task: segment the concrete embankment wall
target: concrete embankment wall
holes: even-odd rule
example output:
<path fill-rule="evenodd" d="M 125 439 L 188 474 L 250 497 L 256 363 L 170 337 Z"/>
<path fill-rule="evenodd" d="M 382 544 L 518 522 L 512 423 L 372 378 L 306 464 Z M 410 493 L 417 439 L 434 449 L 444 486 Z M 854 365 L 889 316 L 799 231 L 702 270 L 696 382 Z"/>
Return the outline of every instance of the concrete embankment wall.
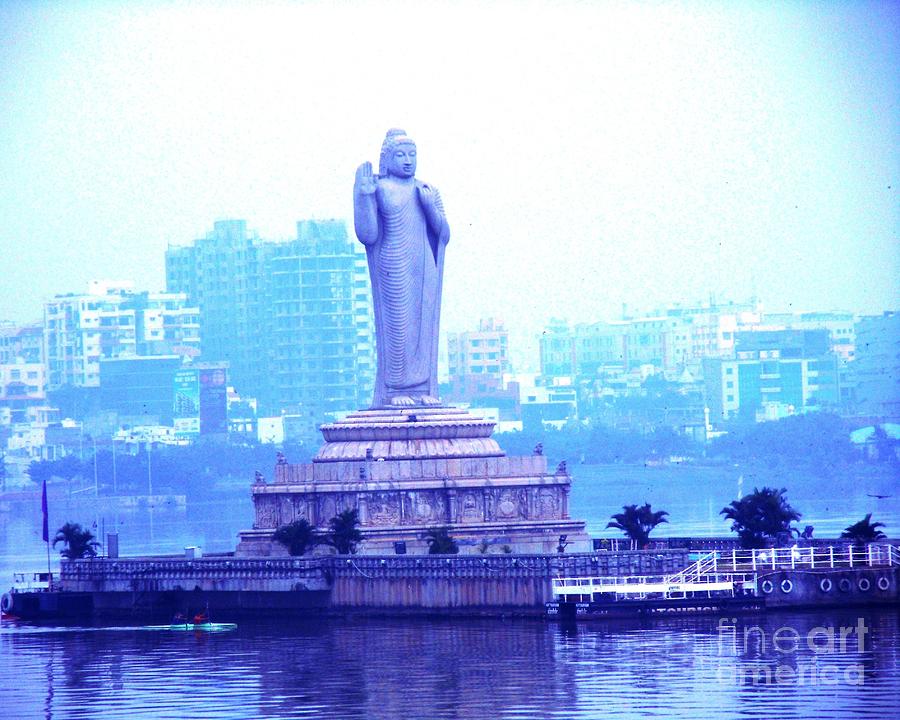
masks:
<path fill-rule="evenodd" d="M 61 568 L 61 584 L 64 590 L 75 592 L 110 592 L 114 593 L 188 591 L 223 592 L 281 592 L 329 589 L 331 583 L 328 574 L 329 558 L 236 559 L 228 557 L 209 557 L 193 560 L 171 557 L 101 559 L 99 558 L 63 562 Z"/>
<path fill-rule="evenodd" d="M 684 569 L 691 561 L 687 550 L 606 552 L 573 555 L 395 556 L 321 556 L 297 558 L 238 558 L 223 556 L 191 560 L 182 558 L 139 558 L 99 559 L 62 562 L 61 587 L 69 593 L 90 595 L 97 612 L 152 608 L 162 612 L 185 607 L 199 607 L 207 602 L 214 608 L 256 611 L 320 608 L 344 612 L 516 612 L 539 614 L 551 596 L 551 579 L 557 577 L 664 575 Z M 789 566 L 759 571 L 760 595 L 770 607 L 900 603 L 900 568 L 798 569 Z"/>
<path fill-rule="evenodd" d="M 68 592 L 94 594 L 95 607 L 121 610 L 130 606 L 175 604 L 187 595 L 217 599 L 235 607 L 329 607 L 342 610 L 397 610 L 406 611 L 444 609 L 473 610 L 540 610 L 551 597 L 551 579 L 557 576 L 662 574 L 678 571 L 690 562 L 687 551 L 653 552 L 626 551 L 576 555 L 396 556 L 332 556 L 260 559 L 212 557 L 191 560 L 180 558 L 142 558 L 96 559 L 62 562 L 61 586 Z"/>
<path fill-rule="evenodd" d="M 392 609 L 403 610 L 426 609 L 542 609 L 545 602 L 551 600 L 551 578 L 561 576 L 665 574 L 678 571 L 689 563 L 688 552 L 647 553 L 631 552 L 569 555 L 487 556 L 408 556 L 339 558 L 334 561 L 331 607 L 346 609 Z"/>

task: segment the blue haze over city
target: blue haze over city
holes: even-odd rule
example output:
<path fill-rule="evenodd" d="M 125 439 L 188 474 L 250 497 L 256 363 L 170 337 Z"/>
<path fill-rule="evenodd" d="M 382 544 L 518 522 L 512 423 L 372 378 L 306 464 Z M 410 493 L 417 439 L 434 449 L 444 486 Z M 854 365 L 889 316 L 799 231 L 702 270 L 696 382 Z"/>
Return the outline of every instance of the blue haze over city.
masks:
<path fill-rule="evenodd" d="M 263 238 L 290 239 L 297 219 L 349 217 L 353 169 L 365 159 L 374 160 L 387 127 L 404 127 L 420 145 L 419 175 L 439 186 L 454 222 L 442 317 L 443 330 L 466 331 L 479 317 L 500 316 L 523 340 L 535 335 L 551 317 L 583 322 L 620 317 L 623 303 L 635 312 L 708 300 L 760 298 L 767 310 L 841 310 L 874 314 L 897 306 L 898 246 L 898 8 L 891 2 L 576 3 L 335 3 L 11 2 L 0 7 L 0 99 L 4 108 L 0 132 L 0 209 L 5 221 L 0 316 L 24 323 L 41 317 L 41 303 L 58 293 L 81 292 L 89 279 L 133 279 L 141 289 L 164 289 L 164 250 L 202 237 L 217 219 L 242 218 Z"/>
<path fill-rule="evenodd" d="M 442 400 L 497 423 L 493 437 L 508 456 L 539 456 L 572 480 L 566 508 L 596 552 L 637 547 L 611 522 L 618 511 L 646 503 L 666 515 L 644 547 L 661 551 L 735 540 L 725 509 L 758 487 L 781 488 L 798 515 L 788 542 L 823 544 L 868 515 L 891 538 L 900 537 L 900 2 L 425 1 L 289 2 L 90 0 L 74 3 L 7 0 L 0 7 L 0 592 L 14 571 L 59 570 L 59 546 L 43 543 L 41 489 L 48 493 L 50 541 L 62 523 L 77 522 L 123 555 L 226 555 L 261 518 L 250 491 L 273 478 L 277 463 L 307 464 L 323 443 L 317 426 L 371 405 L 377 357 L 369 269 L 354 227 L 354 173 L 362 162 L 377 164 L 386 130 L 400 127 L 417 143 L 417 178 L 439 188 L 451 232 L 443 270 L 438 375 Z M 565 631 L 540 624 L 395 620 L 299 622 L 279 634 L 264 624 L 194 645 L 71 634 L 0 628 L 0 672 L 27 671 L 24 687 L 0 689 L 0 706 L 20 702 L 21 717 L 294 717 L 301 707 L 312 717 L 733 717 L 889 717 L 897 694 L 898 618 L 888 609 L 865 616 L 882 638 L 866 655 L 866 689 L 774 688 L 760 696 L 715 681 L 704 662 L 721 663 L 714 622 Z M 801 631 L 857 621 L 848 610 L 781 618 Z M 474 541 L 461 540 L 462 555 L 478 552 Z M 499 542 L 479 551 L 507 557 Z M 87 671 L 71 660 L 91 656 Z"/>

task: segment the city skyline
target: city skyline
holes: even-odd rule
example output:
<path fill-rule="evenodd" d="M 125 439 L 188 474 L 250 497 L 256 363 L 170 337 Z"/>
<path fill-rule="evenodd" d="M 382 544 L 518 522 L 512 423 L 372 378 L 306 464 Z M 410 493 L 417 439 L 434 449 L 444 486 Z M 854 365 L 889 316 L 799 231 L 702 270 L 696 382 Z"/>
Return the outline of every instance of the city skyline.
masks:
<path fill-rule="evenodd" d="M 350 218 L 353 169 L 363 160 L 375 160 L 385 128 L 401 125 L 419 142 L 420 176 L 441 188 L 450 221 L 442 331 L 464 331 L 491 315 L 532 337 L 554 316 L 582 322 L 679 303 L 760 297 L 768 310 L 842 310 L 870 314 L 897 307 L 900 211 L 896 202 L 900 93 L 892 82 L 900 53 L 896 5 L 874 3 L 794 4 L 768 9 L 748 3 L 494 4 L 484 7 L 380 2 L 351 5 L 86 3 L 71 7 L 7 3 L 0 11 L 6 42 L 0 52 L 0 96 L 9 110 L 0 130 L 7 151 L 0 163 L 0 205 L 7 220 L 0 318 L 23 322 L 35 320 L 54 293 L 79 292 L 89 279 L 137 279 L 142 289 L 163 290 L 165 248 L 202 238 L 216 219 L 243 218 L 266 239 L 289 239 L 297 219 Z"/>

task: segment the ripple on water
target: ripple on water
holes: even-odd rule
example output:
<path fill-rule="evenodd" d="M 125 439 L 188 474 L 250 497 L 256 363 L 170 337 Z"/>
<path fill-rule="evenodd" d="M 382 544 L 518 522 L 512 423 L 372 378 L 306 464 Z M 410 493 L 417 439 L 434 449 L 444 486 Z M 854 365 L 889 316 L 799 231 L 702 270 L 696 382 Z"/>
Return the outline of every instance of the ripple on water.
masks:
<path fill-rule="evenodd" d="M 731 642 L 745 629 L 740 620 L 734 636 L 719 634 L 716 618 L 668 621 L 646 626 L 636 623 L 596 623 L 570 627 L 527 621 L 477 620 L 473 621 L 365 620 L 244 624 L 231 633 L 148 632 L 127 628 L 47 628 L 3 626 L 0 632 L 0 707 L 14 709 L 13 718 L 100 718 L 406 718 L 690 718 L 891 718 L 900 688 L 900 634 L 896 612 L 859 613 L 871 629 L 869 645 L 819 656 L 802 644 L 793 652 Z M 769 636 L 780 627 L 794 628 L 802 635 L 813 628 L 856 624 L 854 614 L 773 614 L 747 620 Z M 750 672 L 779 672 L 781 682 L 753 683 Z M 846 682 L 846 672 L 858 668 L 862 684 Z M 802 676 L 818 663 L 829 676 Z"/>

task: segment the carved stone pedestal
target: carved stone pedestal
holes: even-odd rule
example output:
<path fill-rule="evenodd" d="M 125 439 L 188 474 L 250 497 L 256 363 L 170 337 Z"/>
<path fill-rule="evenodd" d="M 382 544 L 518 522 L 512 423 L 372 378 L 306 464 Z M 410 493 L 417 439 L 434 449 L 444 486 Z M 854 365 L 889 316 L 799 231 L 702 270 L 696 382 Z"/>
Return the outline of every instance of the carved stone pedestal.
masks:
<path fill-rule="evenodd" d="M 333 516 L 346 509 L 358 509 L 363 537 L 359 552 L 367 554 L 394 553 L 396 542 L 405 542 L 408 553 L 427 553 L 426 534 L 431 527 L 447 526 L 463 553 L 479 552 L 477 545 L 487 542 L 488 552 L 555 553 L 561 536 L 566 534 L 570 552 L 590 550 L 583 522 L 568 518 L 568 500 L 571 478 L 563 466 L 549 473 L 545 456 L 507 457 L 491 435 L 494 423 L 454 407 L 416 407 L 403 409 L 357 411 L 339 422 L 321 426 L 325 442 L 311 464 L 276 464 L 273 483 L 257 482 L 252 488 L 256 517 L 253 530 L 241 532 L 238 555 L 282 555 L 286 549 L 271 540 L 274 529 L 301 518 L 324 530 Z"/>

